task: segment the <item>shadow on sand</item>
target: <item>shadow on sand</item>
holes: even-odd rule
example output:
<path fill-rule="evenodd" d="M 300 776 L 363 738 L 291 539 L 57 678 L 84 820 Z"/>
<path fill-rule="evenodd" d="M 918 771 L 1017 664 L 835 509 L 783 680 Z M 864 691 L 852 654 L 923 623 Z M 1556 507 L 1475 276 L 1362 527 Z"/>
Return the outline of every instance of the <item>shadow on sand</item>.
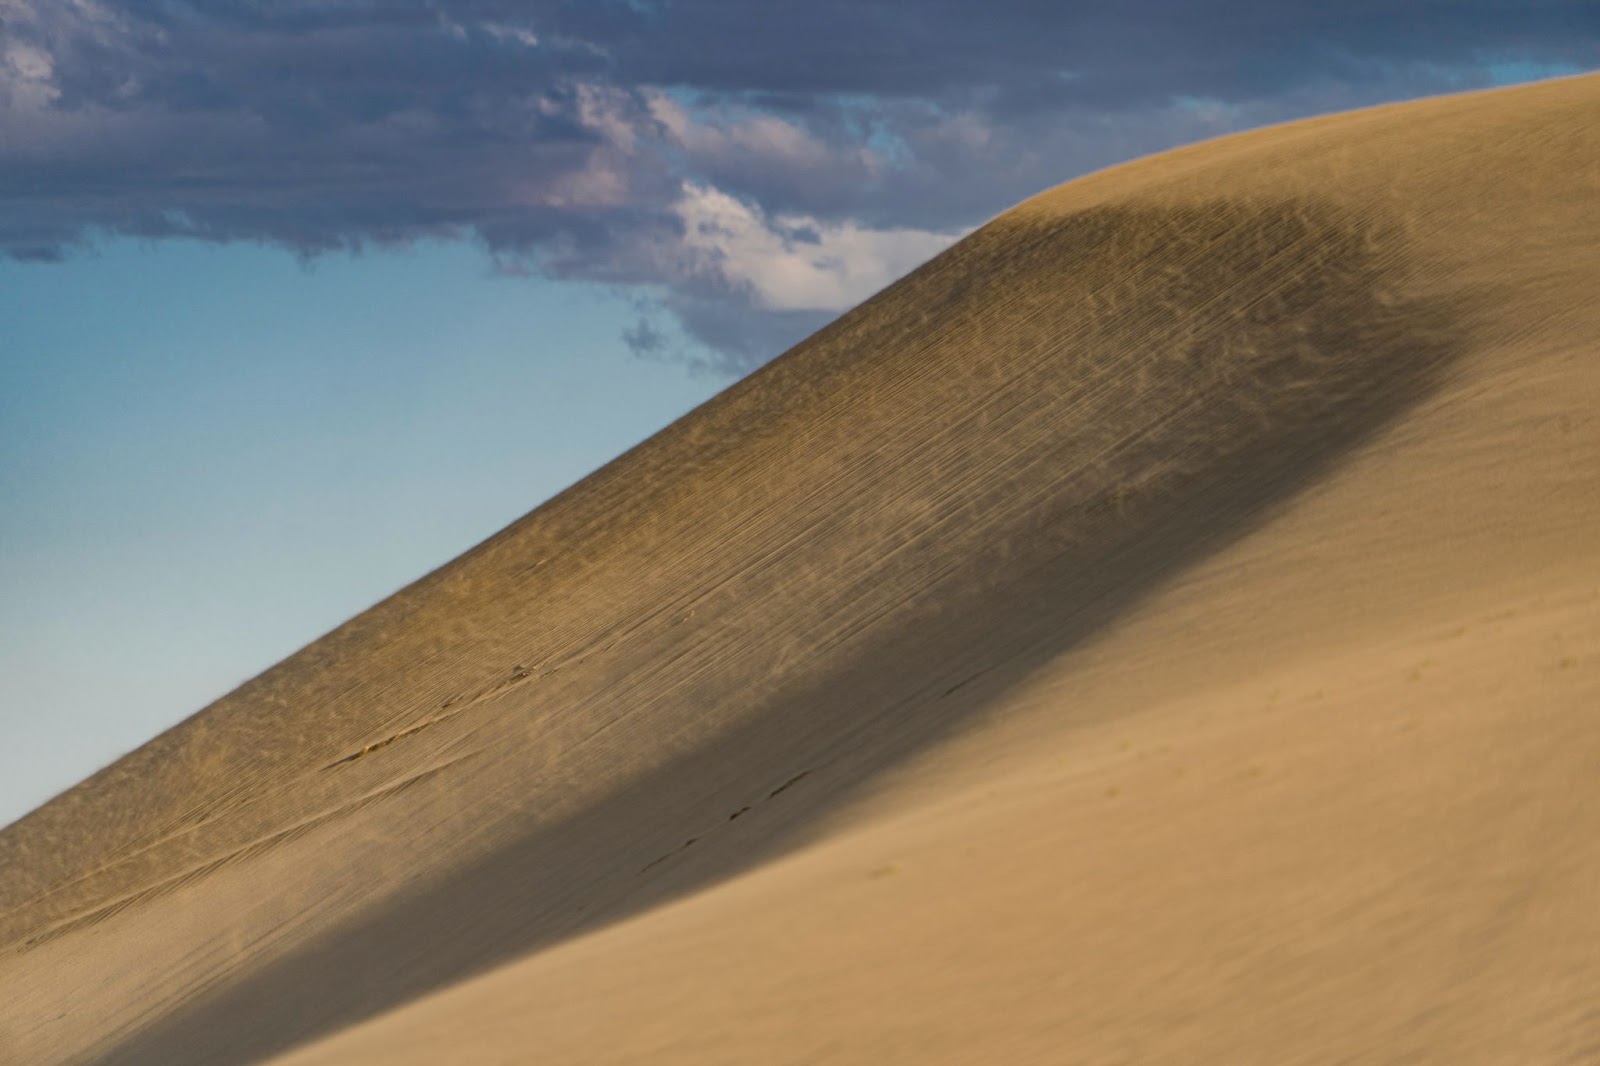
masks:
<path fill-rule="evenodd" d="M 968 479 L 933 531 L 897 555 L 901 575 L 916 572 L 919 594 L 878 624 L 863 624 L 825 672 L 800 676 L 734 729 L 559 824 L 545 827 L 147 1026 L 95 1061 L 100 1066 L 245 1065 L 341 1028 L 458 980 L 726 878 L 791 849 L 875 774 L 960 727 L 1051 658 L 1089 638 L 1178 574 L 1243 534 L 1439 385 L 1470 344 L 1462 302 L 1418 297 L 1418 273 L 1393 229 L 1318 205 L 1221 203 L 1195 208 L 1105 208 L 1029 225 L 1002 219 L 787 356 L 804 361 L 811 346 L 887 345 L 900 336 L 945 337 L 995 380 L 982 399 L 1010 403 L 1029 426 L 1025 448 L 1004 452 L 1004 420 L 970 438 L 965 469 L 1002 472 Z M 979 371 L 956 365 L 927 386 L 948 392 L 929 412 L 956 405 Z M 901 305 L 917 309 L 915 326 L 896 320 Z M 1022 303 L 1007 294 L 1026 282 Z"/>

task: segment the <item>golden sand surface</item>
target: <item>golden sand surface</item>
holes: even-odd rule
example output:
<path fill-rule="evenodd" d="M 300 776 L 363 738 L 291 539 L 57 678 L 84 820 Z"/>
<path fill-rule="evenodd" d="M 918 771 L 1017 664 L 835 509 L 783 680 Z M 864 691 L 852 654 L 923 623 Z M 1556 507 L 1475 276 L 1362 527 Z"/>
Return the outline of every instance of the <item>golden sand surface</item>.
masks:
<path fill-rule="evenodd" d="M 1086 176 L 1027 201 L 551 502 L 0 833 L 0 1062 L 118 1066 L 496 1063 L 1591 1063 L 1600 1061 L 1600 171 L 1600 77 L 1587 76 L 1335 115 L 1213 141 Z"/>

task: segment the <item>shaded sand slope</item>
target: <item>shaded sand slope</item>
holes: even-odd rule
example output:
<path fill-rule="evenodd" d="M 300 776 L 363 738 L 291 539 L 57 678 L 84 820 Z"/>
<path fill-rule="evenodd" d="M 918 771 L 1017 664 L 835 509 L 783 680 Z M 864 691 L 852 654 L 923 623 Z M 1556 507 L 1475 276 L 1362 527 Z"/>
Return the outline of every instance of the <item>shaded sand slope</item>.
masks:
<path fill-rule="evenodd" d="M 322 1062 L 1176 1061 L 1591 1061 L 1600 1051 L 1600 907 L 1600 722 L 1600 362 L 1599 79 L 1590 77 L 1332 117 L 1219 141 L 1102 172 L 1029 201 L 551 503 L 0 834 L 0 1055 L 27 1062 L 246 1063 L 286 1051 Z"/>

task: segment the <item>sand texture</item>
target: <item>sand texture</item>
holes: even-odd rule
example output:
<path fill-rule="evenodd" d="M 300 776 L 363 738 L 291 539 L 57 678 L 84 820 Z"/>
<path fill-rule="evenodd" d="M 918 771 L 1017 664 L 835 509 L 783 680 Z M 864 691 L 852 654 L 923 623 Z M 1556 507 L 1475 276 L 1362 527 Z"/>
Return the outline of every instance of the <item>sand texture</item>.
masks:
<path fill-rule="evenodd" d="M 1600 76 L 1341 114 L 1210 142 L 1091 175 L 1022 204 L 598 473 L 0 833 L 0 1063 L 100 1066 L 873 1063 L 1584 1064 L 1600 1062 Z"/>

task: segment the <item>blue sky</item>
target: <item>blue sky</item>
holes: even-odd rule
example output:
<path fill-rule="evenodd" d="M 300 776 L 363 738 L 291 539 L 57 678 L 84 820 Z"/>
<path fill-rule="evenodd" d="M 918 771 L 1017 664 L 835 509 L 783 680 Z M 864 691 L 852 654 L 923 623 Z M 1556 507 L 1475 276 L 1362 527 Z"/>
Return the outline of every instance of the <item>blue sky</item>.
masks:
<path fill-rule="evenodd" d="M 528 510 L 1022 197 L 1105 165 L 1234 130 L 1347 108 L 1600 67 L 1600 10 L 1586 0 L 1323 2 L 1272 0 L 1140 0 L 1118 5 L 982 0 L 817 0 L 809 5 L 531 0 L 285 0 L 0 0 L 0 825 L 15 817 Z"/>
<path fill-rule="evenodd" d="M 634 357 L 617 338 L 625 303 L 598 286 L 498 276 L 471 245 L 433 245 L 366 255 L 334 254 L 307 266 L 281 248 L 120 241 L 62 264 L 0 264 L 0 595 L 0 822 L 9 821 L 409 581 L 459 553 L 706 398 L 723 380 Z"/>

